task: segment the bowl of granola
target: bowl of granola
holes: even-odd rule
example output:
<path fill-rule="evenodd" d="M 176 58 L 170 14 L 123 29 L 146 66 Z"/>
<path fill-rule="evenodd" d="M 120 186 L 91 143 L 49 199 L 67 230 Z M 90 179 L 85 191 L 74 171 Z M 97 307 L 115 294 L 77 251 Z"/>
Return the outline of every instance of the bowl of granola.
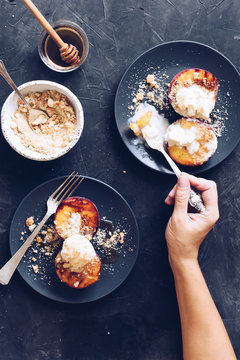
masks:
<path fill-rule="evenodd" d="M 57 83 L 45 80 L 38 80 L 25 83 L 18 88 L 24 96 L 31 107 L 45 112 L 47 116 L 38 116 L 30 126 L 28 122 L 28 110 L 16 93 L 12 92 L 8 97 L 3 105 L 1 115 L 1 124 L 2 132 L 6 140 L 13 149 L 21 155 L 27 158 L 38 161 L 47 161 L 56 159 L 64 155 L 76 145 L 82 133 L 84 122 L 84 116 L 82 106 L 77 97 L 66 87 Z"/>

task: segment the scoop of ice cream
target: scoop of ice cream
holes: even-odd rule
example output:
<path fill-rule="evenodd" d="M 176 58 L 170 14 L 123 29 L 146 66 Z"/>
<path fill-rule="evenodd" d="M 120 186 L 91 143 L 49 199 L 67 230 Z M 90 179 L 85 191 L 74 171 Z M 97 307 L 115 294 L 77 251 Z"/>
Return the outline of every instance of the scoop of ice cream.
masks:
<path fill-rule="evenodd" d="M 175 100 L 174 104 L 176 108 L 175 110 L 184 116 L 200 118 L 204 119 L 208 119 L 210 114 L 213 109 L 215 105 L 215 91 L 210 91 L 201 86 L 195 84 L 188 87 L 180 87 L 177 91 L 175 96 Z"/>
<path fill-rule="evenodd" d="M 142 136 L 146 141 L 150 147 L 154 149 L 158 149 L 162 144 L 164 136 L 169 125 L 168 121 L 163 115 L 159 114 L 154 106 L 150 105 L 145 102 L 140 104 L 135 112 L 134 116 L 129 119 L 130 125 L 131 130 L 133 130 L 136 136 Z"/>
<path fill-rule="evenodd" d="M 173 123 L 168 127 L 166 135 L 166 142 L 167 140 L 169 146 L 184 146 L 188 149 L 190 153 L 197 151 L 199 147 L 199 143 L 197 141 L 199 137 L 199 131 L 198 127 L 192 126 L 192 127 L 188 129 L 181 127 L 181 123 Z"/>
<path fill-rule="evenodd" d="M 82 222 L 81 216 L 80 213 L 74 211 L 68 219 L 68 221 L 63 222 L 62 226 L 60 225 L 62 224 L 58 225 L 58 231 L 60 231 L 59 233 L 63 239 L 67 239 L 69 237 L 73 235 L 79 234 L 81 230 Z"/>
<path fill-rule="evenodd" d="M 84 266 L 92 260 L 93 260 L 96 255 L 95 251 L 91 243 L 85 236 L 78 234 L 69 237 L 63 242 L 63 246 L 61 252 L 62 259 L 69 265 L 69 270 L 73 272 L 80 272 Z"/>
<path fill-rule="evenodd" d="M 217 148 L 217 138 L 214 132 L 210 127 L 196 119 L 182 118 L 173 123 L 168 127 L 165 138 L 169 149 L 172 147 L 185 148 L 191 156 L 192 155 L 197 153 L 197 157 L 201 157 L 201 160 L 207 161 L 214 153 Z M 196 161 L 196 155 L 195 158 Z"/>

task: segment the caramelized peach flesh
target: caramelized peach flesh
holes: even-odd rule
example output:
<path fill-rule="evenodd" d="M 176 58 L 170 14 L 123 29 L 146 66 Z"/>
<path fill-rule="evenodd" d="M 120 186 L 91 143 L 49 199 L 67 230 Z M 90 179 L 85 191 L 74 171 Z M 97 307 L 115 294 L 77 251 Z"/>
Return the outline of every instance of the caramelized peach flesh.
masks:
<path fill-rule="evenodd" d="M 62 282 L 73 288 L 81 289 L 89 286 L 93 284 L 99 280 L 100 273 L 101 269 L 101 260 L 97 254 L 94 259 L 90 262 L 84 266 L 81 272 L 72 272 L 66 267 L 66 263 L 62 259 L 60 250 L 55 260 L 55 270 L 57 275 Z"/>
<path fill-rule="evenodd" d="M 179 119 L 175 122 L 181 124 L 181 127 L 187 130 L 194 126 L 198 125 L 200 127 L 201 135 L 201 139 L 198 140 L 200 145 L 198 150 L 196 153 L 190 154 L 185 146 L 179 146 L 175 145 L 170 147 L 166 141 L 165 147 L 168 153 L 175 162 L 181 165 L 186 166 L 196 166 L 201 165 L 210 159 L 214 153 L 213 153 L 206 157 L 206 150 L 205 145 L 215 134 L 211 126 L 199 120 L 195 120 L 184 118 Z"/>
<path fill-rule="evenodd" d="M 64 230 L 69 227 L 69 225 L 72 214 L 76 213 L 80 213 L 81 223 L 79 233 L 83 235 L 89 234 L 93 236 L 97 230 L 99 223 L 99 214 L 97 209 L 93 202 L 85 198 L 74 196 L 76 197 L 71 197 L 64 200 L 61 203 L 58 207 L 55 216 L 54 222 L 56 230 L 63 239 L 66 238 Z"/>
<path fill-rule="evenodd" d="M 205 88 L 209 91 L 214 91 L 215 99 L 215 103 L 216 105 L 216 101 L 218 89 L 218 81 L 216 77 L 211 73 L 208 71 L 201 69 L 195 68 L 191 68 L 193 69 L 187 69 L 182 71 L 175 75 L 175 76 L 172 80 L 169 87 L 169 98 L 171 103 L 172 103 L 172 99 L 174 95 L 175 89 L 179 86 L 186 86 L 186 87 L 190 86 L 194 84 L 201 86 Z"/>

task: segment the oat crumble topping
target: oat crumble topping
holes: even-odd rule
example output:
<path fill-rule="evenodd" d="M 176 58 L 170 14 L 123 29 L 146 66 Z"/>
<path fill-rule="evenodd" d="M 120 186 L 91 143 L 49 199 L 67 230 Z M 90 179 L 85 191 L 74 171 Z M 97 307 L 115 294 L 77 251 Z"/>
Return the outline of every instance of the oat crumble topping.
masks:
<path fill-rule="evenodd" d="M 33 151 L 49 155 L 56 153 L 60 150 L 68 145 L 73 139 L 76 129 L 77 121 L 74 110 L 70 103 L 69 99 L 64 95 L 54 90 L 49 90 L 42 92 L 31 92 L 27 94 L 25 98 L 31 107 L 41 110 L 46 112 L 49 117 L 39 116 L 32 124 L 33 129 L 31 129 L 27 121 L 28 113 L 28 109 L 23 103 L 21 99 L 18 99 L 18 107 L 11 121 L 11 127 L 15 134 L 19 137 L 22 144 L 26 147 Z"/>

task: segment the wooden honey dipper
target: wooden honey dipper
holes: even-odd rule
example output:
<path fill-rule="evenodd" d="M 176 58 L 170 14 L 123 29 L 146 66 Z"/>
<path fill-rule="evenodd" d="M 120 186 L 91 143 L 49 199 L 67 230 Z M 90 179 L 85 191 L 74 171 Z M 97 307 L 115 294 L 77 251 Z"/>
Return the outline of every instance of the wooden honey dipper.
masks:
<path fill-rule="evenodd" d="M 31 0 L 22 0 L 23 2 L 42 26 L 54 41 L 59 48 L 60 52 L 61 59 L 72 66 L 78 64 L 80 60 L 79 57 L 78 50 L 73 45 L 65 43 L 60 37 L 57 33 L 40 12 L 37 8 L 32 2 Z"/>

